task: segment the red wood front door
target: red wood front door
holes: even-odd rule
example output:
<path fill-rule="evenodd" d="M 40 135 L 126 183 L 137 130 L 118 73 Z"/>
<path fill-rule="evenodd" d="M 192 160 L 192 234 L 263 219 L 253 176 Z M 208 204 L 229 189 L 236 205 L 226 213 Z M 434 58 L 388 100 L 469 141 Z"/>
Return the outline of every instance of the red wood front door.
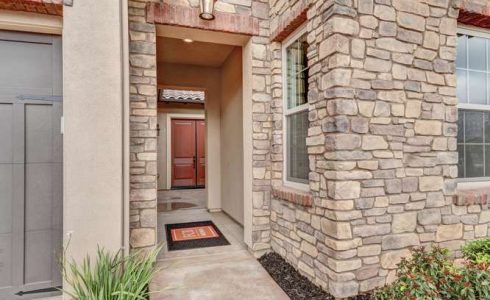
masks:
<path fill-rule="evenodd" d="M 171 147 L 172 151 L 172 187 L 188 187 L 205 186 L 205 122 L 200 120 L 184 119 L 172 119 L 171 125 L 172 135 Z"/>

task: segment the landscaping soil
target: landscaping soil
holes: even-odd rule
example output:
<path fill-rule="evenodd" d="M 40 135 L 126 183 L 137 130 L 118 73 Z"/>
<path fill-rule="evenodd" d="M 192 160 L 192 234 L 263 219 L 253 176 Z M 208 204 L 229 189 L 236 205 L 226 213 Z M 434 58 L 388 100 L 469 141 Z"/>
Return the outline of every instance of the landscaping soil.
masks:
<path fill-rule="evenodd" d="M 335 298 L 314 284 L 296 270 L 279 255 L 276 253 L 271 252 L 262 256 L 259 261 L 265 269 L 277 283 L 292 300 L 334 300 Z M 353 297 L 347 299 L 352 300 L 370 300 L 370 295 L 366 294 Z"/>

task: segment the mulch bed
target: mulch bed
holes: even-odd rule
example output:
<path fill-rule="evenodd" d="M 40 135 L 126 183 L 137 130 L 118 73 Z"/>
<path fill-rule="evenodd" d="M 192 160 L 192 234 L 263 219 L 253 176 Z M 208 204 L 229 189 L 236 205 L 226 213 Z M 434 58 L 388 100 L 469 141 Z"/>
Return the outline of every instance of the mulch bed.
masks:
<path fill-rule="evenodd" d="M 271 252 L 262 256 L 259 261 L 266 270 L 276 282 L 292 300 L 334 300 L 335 298 L 314 284 L 296 270 L 279 255 L 276 253 Z M 370 295 L 366 294 L 355 296 L 347 299 L 353 300 L 370 300 Z"/>

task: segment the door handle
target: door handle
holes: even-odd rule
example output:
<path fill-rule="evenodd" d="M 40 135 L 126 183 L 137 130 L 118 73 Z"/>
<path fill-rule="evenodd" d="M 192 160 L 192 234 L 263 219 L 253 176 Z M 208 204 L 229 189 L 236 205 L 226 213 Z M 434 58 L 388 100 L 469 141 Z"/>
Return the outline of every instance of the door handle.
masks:
<path fill-rule="evenodd" d="M 193 163 L 194 169 L 197 169 L 197 160 L 195 155 L 193 158 Z"/>

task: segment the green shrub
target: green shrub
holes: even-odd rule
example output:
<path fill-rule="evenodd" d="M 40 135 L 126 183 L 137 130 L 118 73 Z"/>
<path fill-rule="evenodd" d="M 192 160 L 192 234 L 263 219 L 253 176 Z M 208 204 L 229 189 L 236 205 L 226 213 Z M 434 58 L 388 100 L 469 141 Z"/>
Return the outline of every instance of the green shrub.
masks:
<path fill-rule="evenodd" d="M 472 241 L 464 245 L 462 249 L 463 254 L 466 259 L 475 263 L 490 263 L 490 238 L 486 238 L 484 239 Z"/>
<path fill-rule="evenodd" d="M 80 264 L 73 261 L 68 262 L 65 255 L 62 259 L 62 269 L 63 277 L 70 286 L 70 289 L 63 291 L 73 298 L 79 300 L 126 300 L 149 299 L 149 291 L 148 286 L 152 278 L 157 271 L 156 266 L 156 259 L 159 249 L 147 253 L 141 252 L 135 252 L 125 257 L 121 250 L 114 255 L 105 250 L 98 248 L 94 264 L 89 256 L 86 256 Z"/>
<path fill-rule="evenodd" d="M 490 299 L 490 274 L 488 265 L 469 263 L 463 267 L 459 268 L 455 267 L 450 260 L 449 253 L 447 249 L 434 246 L 428 253 L 424 248 L 419 248 L 413 249 L 410 258 L 403 258 L 399 264 L 398 279 L 392 284 L 381 289 L 375 291 L 372 298 L 376 300 L 397 300 L 401 299 L 420 300 L 430 299 L 434 300 L 479 299 Z"/>

